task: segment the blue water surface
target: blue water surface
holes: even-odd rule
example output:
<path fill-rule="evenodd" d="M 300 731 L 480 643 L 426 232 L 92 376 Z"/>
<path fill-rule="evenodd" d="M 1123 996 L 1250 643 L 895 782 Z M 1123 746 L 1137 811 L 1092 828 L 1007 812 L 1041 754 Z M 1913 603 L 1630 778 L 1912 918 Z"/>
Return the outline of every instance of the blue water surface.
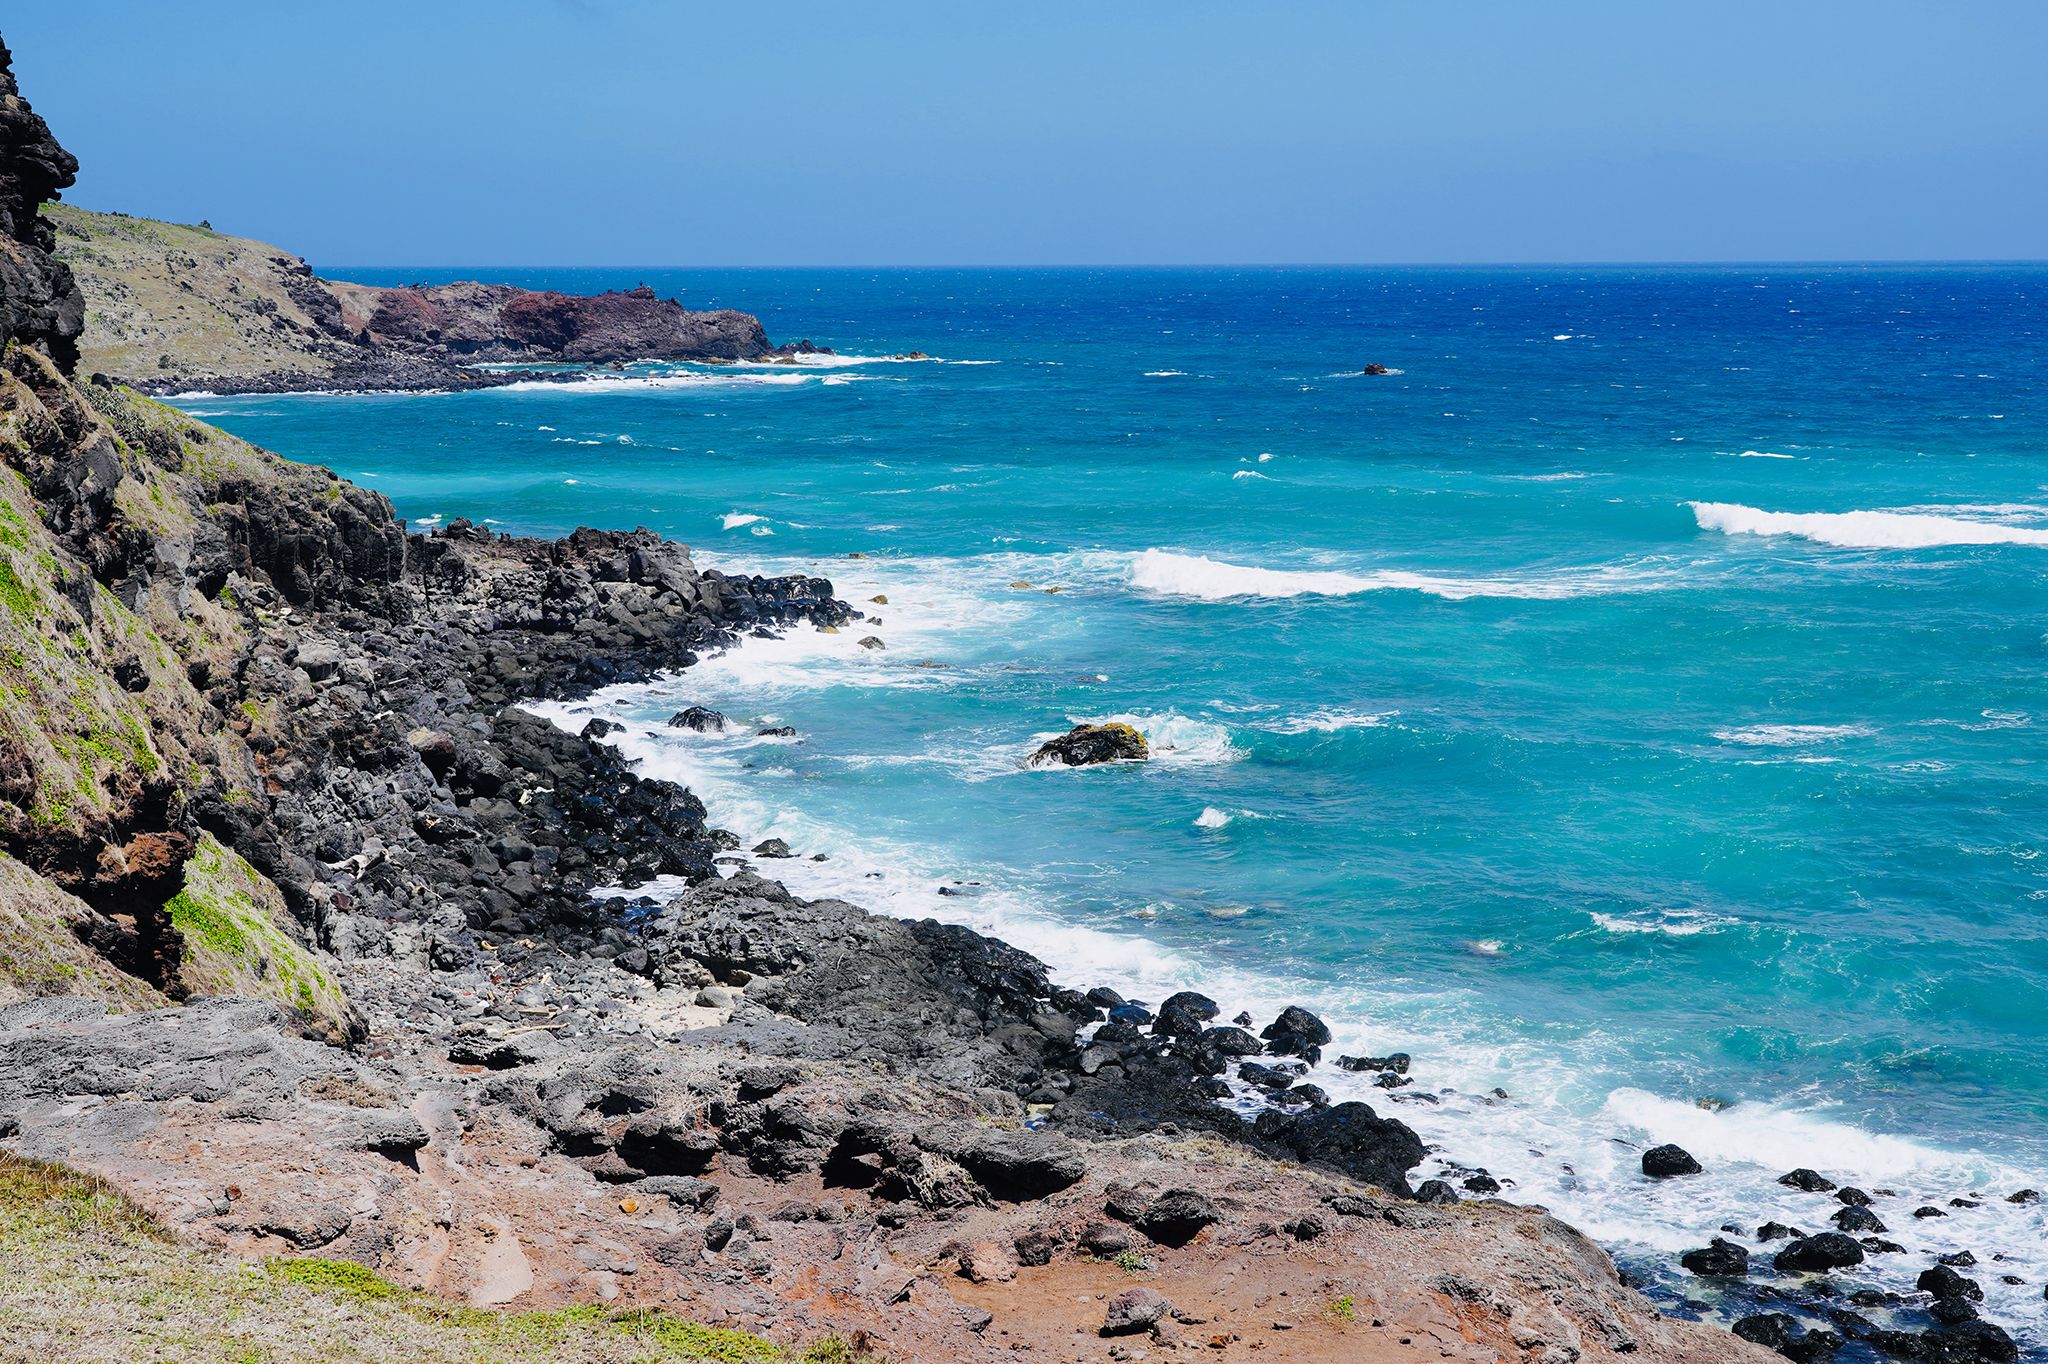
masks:
<path fill-rule="evenodd" d="M 2048 1188 L 2048 691 L 2047 267 L 1789 266 L 1762 268 L 899 271 L 494 271 L 487 279 L 582 292 L 645 282 L 692 305 L 757 312 L 776 342 L 811 337 L 839 362 L 725 369 L 644 364 L 583 382 L 462 394 L 181 399 L 225 428 L 383 491 L 417 530 L 460 515 L 524 535 L 643 525 L 689 543 L 704 566 L 825 574 L 880 623 L 747 646 L 666 683 L 597 699 L 638 726 L 628 751 L 696 786 L 731 827 L 830 855 L 790 872 L 793 886 L 977 924 L 1041 953 L 1073 984 L 1112 983 L 1149 999 L 1186 984 L 1264 1016 L 1296 997 L 1327 1013 L 1343 1052 L 1411 1051 L 1418 1084 L 1390 1094 L 1325 1064 L 1317 1082 L 1400 1113 L 1442 1149 L 1424 1174 L 1482 1166 L 1589 1229 L 1650 1279 L 1683 1287 L 1670 1257 L 1729 1218 L 1820 1223 L 1829 1210 L 1772 1182 L 1795 1164 L 1897 1193 L 1878 1207 L 1908 1254 L 1874 1257 L 1865 1277 L 1898 1288 L 1945 1250 L 2008 1254 L 2024 1287 L 1987 1281 L 1987 1313 L 2038 1344 L 2047 1260 L 2039 1207 L 2002 1202 L 2025 1183 Z M 1156 759 L 1111 770 L 1039 771 L 1020 764 L 1037 737 L 1115 715 L 1148 732 Z M 1641 1179 L 1636 1150 L 1677 1139 L 1710 1167 L 1682 1193 Z M 679 701 L 718 705 L 736 733 L 704 739 L 659 724 Z M 372 283 L 442 282 L 476 272 L 327 270 Z M 1978 1191 L 1985 1206 L 1917 1221 L 1909 1209 Z M 801 741 L 745 738 L 768 719 L 798 727 Z"/>

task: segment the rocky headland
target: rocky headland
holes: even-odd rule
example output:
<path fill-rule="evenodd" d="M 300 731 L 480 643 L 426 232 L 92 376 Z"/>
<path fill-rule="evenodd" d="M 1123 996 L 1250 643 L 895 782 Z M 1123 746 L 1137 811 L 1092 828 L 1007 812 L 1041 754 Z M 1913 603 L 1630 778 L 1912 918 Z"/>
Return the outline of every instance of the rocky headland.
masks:
<path fill-rule="evenodd" d="M 142 392 L 250 393 L 325 390 L 461 390 L 535 380 L 570 380 L 581 370 L 505 368 L 532 365 L 585 367 L 651 359 L 711 363 L 792 361 L 801 354 L 831 353 L 808 341 L 772 346 L 757 318 L 734 310 L 692 311 L 644 286 L 583 297 L 471 281 L 438 286 L 380 287 L 319 278 L 302 259 L 267 243 L 216 232 L 207 224 L 182 225 L 52 203 L 40 220 L 48 258 L 77 283 L 74 349 L 64 355 L 84 373 L 101 373 Z M 48 155 L 36 164 L 47 181 L 67 163 Z M 17 293 L 25 307 L 53 307 L 31 288 Z"/>
<path fill-rule="evenodd" d="M 1336 1103 L 1313 1081 L 1331 1034 L 1313 1014 L 1275 999 L 1269 1018 L 1221 1020 L 1216 1002 L 1186 991 L 1155 1003 L 1057 981 L 1030 955 L 956 925 L 882 918 L 839 900 L 802 900 L 759 870 L 792 850 L 769 841 L 745 852 L 686 788 L 637 775 L 603 718 L 570 733 L 522 706 L 688 669 L 707 653 L 791 630 L 842 630 L 860 617 L 824 577 L 728 577 L 644 529 L 519 540 L 462 522 L 418 534 L 378 494 L 251 446 L 103 375 L 76 378 L 83 298 L 34 208 L 70 174 L 68 157 L 1 78 L 0 212 L 8 213 L 0 404 L 0 1143 L 11 1157 L 56 1162 L 107 1180 L 176 1240 L 227 1260 L 311 1265 L 307 1282 L 362 1282 L 495 1310 L 586 1304 L 749 1332 L 767 1353 L 834 1337 L 839 1359 L 982 1360 L 1028 1351 L 1070 1362 L 1148 1357 L 1517 1361 L 1821 1359 L 1845 1343 L 1926 1361 L 2013 1359 L 1953 1269 L 1910 1305 L 1934 1323 L 1910 1332 L 1843 1310 L 1831 1279 L 1860 1258 L 1847 1234 L 1800 1235 L 1781 1254 L 1773 1311 L 1725 1328 L 1659 1312 L 1588 1238 L 1486 1178 L 1411 1180 L 1428 1152 L 1411 1128 L 1361 1102 Z M 1075 734 L 1048 760 L 1142 759 L 1142 736 Z M 1749 1273 L 1745 1248 L 1716 1240 L 1697 1274 Z M 1329 1058 L 1404 1083 L 1410 1057 Z M 633 893 L 660 879 L 689 888 L 664 900 Z M 490 297 L 499 326 L 523 301 Z M 698 708 L 671 723 L 722 724 Z"/>

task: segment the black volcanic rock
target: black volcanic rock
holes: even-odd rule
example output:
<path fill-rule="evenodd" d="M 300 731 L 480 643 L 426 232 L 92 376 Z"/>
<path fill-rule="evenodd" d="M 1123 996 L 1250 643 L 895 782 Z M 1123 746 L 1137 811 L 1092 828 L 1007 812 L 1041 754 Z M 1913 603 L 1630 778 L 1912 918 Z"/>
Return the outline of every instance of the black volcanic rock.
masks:
<path fill-rule="evenodd" d="M 67 377 L 75 370 L 78 356 L 77 340 L 84 327 L 85 299 L 68 266 L 53 257 L 55 238 L 53 225 L 39 216 L 39 208 L 74 183 L 79 162 L 56 141 L 45 122 L 20 95 L 11 67 L 12 54 L 0 43 L 0 346 L 12 341 L 38 348 L 48 354 Z"/>
<path fill-rule="evenodd" d="M 1641 1163 L 1644 1174 L 1656 1178 L 1668 1178 L 1701 1173 L 1702 1168 L 1694 1157 L 1673 1143 L 1647 1150 L 1643 1155 Z"/>

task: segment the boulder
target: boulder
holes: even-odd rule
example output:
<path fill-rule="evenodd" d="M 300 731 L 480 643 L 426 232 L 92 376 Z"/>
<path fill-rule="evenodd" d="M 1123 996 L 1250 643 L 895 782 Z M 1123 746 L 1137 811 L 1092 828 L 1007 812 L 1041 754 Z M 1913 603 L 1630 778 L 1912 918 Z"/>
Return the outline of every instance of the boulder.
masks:
<path fill-rule="evenodd" d="M 1864 1207 L 1870 1206 L 1874 1201 L 1869 1194 L 1852 1186 L 1840 1188 L 1836 1193 L 1836 1200 L 1845 1205 Z"/>
<path fill-rule="evenodd" d="M 1863 1247 L 1851 1237 L 1840 1232 L 1826 1232 L 1795 1241 L 1773 1258 L 1773 1265 L 1782 1273 L 1818 1273 L 1863 1262 L 1865 1255 Z"/>
<path fill-rule="evenodd" d="M 1140 732 L 1128 724 L 1111 723 L 1102 725 L 1079 724 L 1066 734 L 1047 741 L 1034 752 L 1030 760 L 1034 766 L 1057 762 L 1069 766 L 1100 764 L 1122 760 L 1145 760 L 1149 755 L 1147 741 Z"/>
<path fill-rule="evenodd" d="M 960 1254 L 961 1271 L 976 1283 L 1007 1283 L 1016 1279 L 1017 1265 L 1006 1249 L 993 1240 L 981 1240 L 974 1243 Z"/>
<path fill-rule="evenodd" d="M 1736 1321 L 1730 1329 L 1738 1337 L 1772 1350 L 1781 1351 L 1797 1338 L 1798 1326 L 1792 1317 L 1783 1313 L 1768 1313 L 1749 1316 Z"/>
<path fill-rule="evenodd" d="M 1931 1293 L 1937 1300 L 1964 1298 L 1981 1302 L 1984 1295 L 1980 1285 L 1945 1265 L 1938 1265 L 1921 1272 L 1915 1284 L 1919 1290 Z"/>
<path fill-rule="evenodd" d="M 1835 1183 L 1827 1179 L 1812 1169 L 1801 1167 L 1782 1176 L 1777 1180 L 1779 1184 L 1806 1192 L 1827 1192 L 1836 1189 Z"/>
<path fill-rule="evenodd" d="M 1205 1228 L 1221 1220 L 1221 1213 L 1210 1199 L 1196 1191 L 1188 1189 L 1170 1189 L 1149 1204 L 1135 1223 L 1138 1229 L 1153 1240 L 1169 1246 L 1184 1246 Z"/>
<path fill-rule="evenodd" d="M 1757 1229 L 1756 1238 L 1760 1243 L 1780 1239 L 1803 1239 L 1806 1234 L 1802 1230 L 1773 1221 L 1764 1224 Z"/>
<path fill-rule="evenodd" d="M 1406 1172 L 1421 1162 L 1426 1150 L 1421 1140 L 1407 1125 L 1395 1119 L 1380 1119 L 1368 1105 L 1354 1101 L 1307 1113 L 1290 1128 L 1284 1138 L 1303 1162 L 1332 1167 L 1360 1182 L 1406 1197 L 1411 1192 Z"/>
<path fill-rule="evenodd" d="M 1840 1210 L 1831 1219 L 1838 1230 L 1847 1233 L 1882 1233 L 1889 1230 L 1878 1216 L 1863 1206 L 1849 1206 Z"/>
<path fill-rule="evenodd" d="M 1129 1289 L 1112 1297 L 1107 1304 L 1102 1332 L 1106 1335 L 1129 1334 L 1148 1330 L 1171 1311 L 1171 1303 L 1153 1288 L 1139 1286 Z"/>
<path fill-rule="evenodd" d="M 1688 1251 L 1680 1255 L 1680 1263 L 1687 1270 L 1697 1275 L 1712 1277 L 1742 1277 L 1748 1273 L 1749 1259 L 1747 1249 L 1720 1237 L 1715 1237 L 1707 1248 Z"/>
<path fill-rule="evenodd" d="M 1423 1182 L 1414 1192 L 1414 1198 L 1417 1202 L 1442 1206 L 1455 1204 L 1461 1201 L 1459 1194 L 1451 1185 L 1440 1179 L 1431 1179 Z"/>
<path fill-rule="evenodd" d="M 1130 1231 L 1122 1225 L 1108 1222 L 1093 1222 L 1083 1229 L 1078 1243 L 1091 1253 L 1105 1259 L 1112 1258 L 1132 1248 L 1136 1241 Z"/>
<path fill-rule="evenodd" d="M 1647 1150 L 1642 1157 L 1641 1164 L 1644 1175 L 1654 1178 L 1669 1178 L 1701 1173 L 1702 1168 L 1695 1158 L 1676 1144 L 1668 1144 Z"/>
<path fill-rule="evenodd" d="M 1276 1020 L 1262 1031 L 1260 1036 L 1269 1041 L 1288 1035 L 1298 1036 L 1315 1046 L 1327 1045 L 1332 1039 L 1331 1031 L 1316 1015 L 1296 1005 L 1288 1005 Z"/>
<path fill-rule="evenodd" d="M 673 715 L 667 723 L 669 727 L 687 728 L 700 732 L 724 731 L 727 721 L 722 713 L 699 706 L 692 706 Z"/>

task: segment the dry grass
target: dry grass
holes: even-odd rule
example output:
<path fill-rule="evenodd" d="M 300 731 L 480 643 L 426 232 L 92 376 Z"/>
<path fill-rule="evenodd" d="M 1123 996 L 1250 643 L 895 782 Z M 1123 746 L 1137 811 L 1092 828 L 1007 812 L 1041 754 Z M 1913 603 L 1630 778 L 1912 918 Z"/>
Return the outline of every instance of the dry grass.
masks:
<path fill-rule="evenodd" d="M 628 1364 L 709 1361 L 713 1364 L 851 1364 L 860 1351 L 832 1336 L 797 1355 L 743 1332 L 713 1329 L 653 1311 L 608 1312 L 591 1306 L 525 1313 L 486 1312 L 406 1291 L 352 1262 L 286 1258 L 258 1266 L 176 1245 L 143 1211 L 101 1182 L 58 1166 L 0 1155 L 0 1361 L 126 1363 L 143 1359 L 178 1364 L 339 1364 L 344 1361 L 404 1361 L 408 1364 Z"/>

